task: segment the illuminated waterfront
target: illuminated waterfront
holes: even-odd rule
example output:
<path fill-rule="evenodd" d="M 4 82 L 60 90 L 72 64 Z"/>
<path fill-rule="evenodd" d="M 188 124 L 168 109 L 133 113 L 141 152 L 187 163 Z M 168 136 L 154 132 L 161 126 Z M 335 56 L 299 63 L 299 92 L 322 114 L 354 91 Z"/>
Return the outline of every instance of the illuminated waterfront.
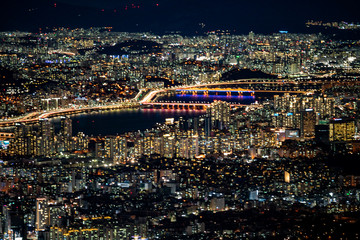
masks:
<path fill-rule="evenodd" d="M 164 122 L 166 118 L 173 118 L 177 119 L 180 117 L 188 118 L 202 115 L 206 112 L 202 110 L 183 110 L 161 109 L 124 109 L 120 110 L 97 112 L 82 114 L 71 116 L 73 123 L 73 131 L 75 135 L 78 132 L 83 132 L 88 135 L 103 135 L 101 136 L 109 135 L 113 135 L 141 130 L 142 131 L 154 127 L 156 123 L 160 123 Z M 252 96 L 230 96 L 218 95 L 204 96 L 200 95 L 196 96 L 186 94 L 184 95 L 178 94 L 171 97 L 162 97 L 158 100 L 169 102 L 174 101 L 189 102 L 193 102 L 197 101 L 206 103 L 210 103 L 216 100 L 219 100 L 248 105 L 254 103 L 256 98 Z M 59 122 L 59 120 L 55 118 L 54 123 Z"/>
<path fill-rule="evenodd" d="M 103 135 L 101 136 L 109 135 L 113 135 L 140 130 L 141 131 L 151 128 L 158 122 L 164 122 L 166 118 L 173 118 L 177 119 L 180 117 L 192 117 L 201 115 L 205 113 L 205 111 L 168 110 L 155 109 L 124 109 L 120 110 L 97 112 L 92 113 L 75 115 L 71 116 L 73 124 L 73 133 L 82 132 L 88 135 Z M 54 121 L 57 126 L 60 122 L 60 118 L 56 118 Z"/>
<path fill-rule="evenodd" d="M 297 34 L 284 31 L 270 35 L 253 33 L 241 36 L 230 30 L 210 31 L 204 34 L 189 37 L 176 32 L 160 36 L 149 32 L 113 32 L 111 27 L 84 29 L 44 28 L 39 33 L 13 32 L 0 32 L 0 205 L 0 239 L 8 240 L 19 239 L 69 240 L 82 239 L 177 239 L 181 240 L 228 239 L 358 239 L 360 199 L 359 163 L 360 153 L 360 80 L 359 44 L 351 39 L 338 41 L 322 34 Z M 143 6 L 132 5 L 126 16 L 137 10 L 142 11 Z M 45 9 L 30 8 L 33 17 Z M 103 8 L 100 14 L 109 15 L 109 8 Z M 62 2 L 54 9 L 63 12 Z"/>
<path fill-rule="evenodd" d="M 180 117 L 188 118 L 202 115 L 206 112 L 202 110 L 156 109 L 123 109 L 119 110 L 105 111 L 80 114 L 71 116 L 73 124 L 73 131 L 75 135 L 78 132 L 83 132 L 88 135 L 103 135 L 101 136 L 122 134 L 126 132 L 141 131 L 154 127 L 156 123 L 160 123 L 164 122 L 166 118 L 173 118 L 177 119 Z M 177 94 L 173 96 L 162 96 L 156 100 L 160 102 L 180 102 L 193 103 L 197 102 L 202 103 L 210 103 L 216 100 L 227 101 L 225 102 L 248 105 L 255 103 L 255 101 L 267 98 L 272 98 L 275 93 L 257 93 L 256 96 L 237 96 L 215 95 L 205 96 L 201 95 L 181 94 Z M 58 118 L 54 120 L 55 124 L 61 122 Z"/>

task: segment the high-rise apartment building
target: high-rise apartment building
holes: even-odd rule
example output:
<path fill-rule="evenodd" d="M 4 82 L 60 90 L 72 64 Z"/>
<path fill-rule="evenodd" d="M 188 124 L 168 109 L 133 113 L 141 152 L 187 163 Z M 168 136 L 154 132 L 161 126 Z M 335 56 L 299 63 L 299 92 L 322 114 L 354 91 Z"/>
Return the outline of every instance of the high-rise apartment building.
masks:
<path fill-rule="evenodd" d="M 230 119 L 230 104 L 226 102 L 220 101 L 214 101 L 207 110 L 207 113 L 210 118 L 211 118 L 211 122 L 216 126 L 218 127 L 220 126 L 224 126 L 229 123 Z"/>

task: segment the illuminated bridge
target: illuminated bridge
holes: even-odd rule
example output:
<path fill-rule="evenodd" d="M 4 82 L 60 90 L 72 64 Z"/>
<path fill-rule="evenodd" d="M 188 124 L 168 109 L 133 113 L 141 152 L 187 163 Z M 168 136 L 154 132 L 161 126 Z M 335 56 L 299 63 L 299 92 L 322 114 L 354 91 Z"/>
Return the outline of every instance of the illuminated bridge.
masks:
<path fill-rule="evenodd" d="M 178 93 L 183 94 L 185 94 L 190 92 L 193 94 L 191 95 L 196 95 L 200 94 L 205 95 L 216 95 L 220 93 L 222 94 L 226 93 L 227 96 L 231 96 L 232 94 L 236 94 L 240 96 L 247 94 L 254 97 L 255 91 L 247 89 L 239 88 L 210 88 L 204 87 L 206 88 L 182 88 L 174 90 Z"/>
<path fill-rule="evenodd" d="M 17 123 L 35 123 L 39 121 L 41 119 L 70 115 L 82 113 L 87 113 L 95 111 L 110 110 L 122 109 L 131 108 L 135 108 L 139 107 L 139 103 L 133 102 L 122 102 L 124 103 L 119 103 L 117 104 L 100 106 L 90 107 L 75 108 L 59 109 L 43 113 L 39 112 L 37 112 L 31 113 L 21 118 L 6 120 L 2 122 L 0 122 L 0 127 L 6 127 L 13 126 Z"/>
<path fill-rule="evenodd" d="M 173 102 L 172 103 L 166 102 L 143 102 L 142 105 L 145 106 L 152 108 L 165 109 L 169 109 L 188 110 L 205 110 L 209 107 L 211 103 L 193 103 Z M 239 104 L 235 104 L 233 103 L 229 105 L 232 107 L 244 107 L 244 106 L 248 107 L 250 105 Z"/>
<path fill-rule="evenodd" d="M 158 90 L 154 90 L 150 92 L 139 102 L 143 107 L 163 109 L 193 110 L 204 110 L 209 107 L 211 103 L 203 102 L 184 102 L 180 101 L 164 102 L 160 102 L 156 101 L 158 95 L 165 94 L 173 91 L 179 93 L 184 94 L 192 92 L 193 95 L 197 95 L 198 93 L 204 95 L 216 95 L 217 93 L 222 94 L 226 93 L 227 96 L 231 96 L 231 94 L 239 94 L 241 97 L 244 93 L 250 96 L 254 96 L 254 91 L 248 89 L 238 88 L 210 88 L 204 87 L 198 88 L 200 87 L 191 86 L 193 87 L 189 87 L 174 89 L 167 89 L 169 90 L 162 89 Z M 229 103 L 231 107 L 250 107 L 249 105 L 237 103 Z M 260 106 L 251 105 L 251 107 L 258 107 Z"/>

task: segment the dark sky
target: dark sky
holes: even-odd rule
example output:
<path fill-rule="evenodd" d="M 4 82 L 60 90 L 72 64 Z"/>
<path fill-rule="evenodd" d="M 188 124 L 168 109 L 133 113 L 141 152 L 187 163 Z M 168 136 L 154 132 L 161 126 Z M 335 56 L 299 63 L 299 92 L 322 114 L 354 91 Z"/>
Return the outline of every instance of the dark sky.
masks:
<path fill-rule="evenodd" d="M 359 11 L 360 7 L 359 0 L 316 1 L 304 0 L 290 1 L 253 0 L 249 1 L 235 0 L 192 0 L 90 0 L 2 0 L 0 6 L 0 31 L 13 30 L 38 31 L 39 28 L 63 26 L 73 28 L 78 27 L 105 26 L 111 26 L 118 31 L 148 31 L 161 32 L 179 30 L 189 34 L 207 30 L 224 29 L 235 30 L 239 33 L 245 33 L 251 30 L 258 33 L 269 33 L 281 30 L 288 30 L 292 32 L 302 31 L 305 22 L 310 19 L 328 21 L 349 21 L 360 22 L 360 16 Z M 204 23 L 205 27 L 201 28 L 199 23 Z"/>

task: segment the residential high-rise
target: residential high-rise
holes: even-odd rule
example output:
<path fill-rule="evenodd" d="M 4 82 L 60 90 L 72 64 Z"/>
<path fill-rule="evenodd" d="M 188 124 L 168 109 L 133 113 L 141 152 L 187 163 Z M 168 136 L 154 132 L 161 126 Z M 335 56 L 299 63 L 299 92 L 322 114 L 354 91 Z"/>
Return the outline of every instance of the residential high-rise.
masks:
<path fill-rule="evenodd" d="M 210 136 L 212 127 L 211 120 L 211 118 L 210 117 L 206 117 L 205 119 L 204 128 L 205 136 L 208 137 Z"/>
<path fill-rule="evenodd" d="M 207 110 L 207 113 L 208 115 L 211 119 L 211 121 L 216 127 L 221 128 L 229 123 L 230 119 L 230 104 L 226 102 L 220 101 L 214 101 Z"/>
<path fill-rule="evenodd" d="M 68 117 L 61 117 L 61 134 L 65 136 L 70 137 L 72 136 L 72 120 Z"/>
<path fill-rule="evenodd" d="M 71 143 L 72 141 L 72 120 L 68 117 L 62 117 L 61 120 L 60 140 L 63 146 L 63 150 L 66 151 L 71 151 L 72 149 Z"/>
<path fill-rule="evenodd" d="M 45 156 L 49 156 L 55 153 L 54 134 L 54 127 L 52 123 L 47 119 L 40 119 L 39 126 L 38 137 L 39 135 L 39 142 L 40 146 L 39 149 L 40 155 Z"/>
<path fill-rule="evenodd" d="M 175 153 L 175 137 L 169 134 L 165 134 L 163 135 L 164 149 L 164 157 L 169 158 L 170 158 L 174 157 Z"/>

